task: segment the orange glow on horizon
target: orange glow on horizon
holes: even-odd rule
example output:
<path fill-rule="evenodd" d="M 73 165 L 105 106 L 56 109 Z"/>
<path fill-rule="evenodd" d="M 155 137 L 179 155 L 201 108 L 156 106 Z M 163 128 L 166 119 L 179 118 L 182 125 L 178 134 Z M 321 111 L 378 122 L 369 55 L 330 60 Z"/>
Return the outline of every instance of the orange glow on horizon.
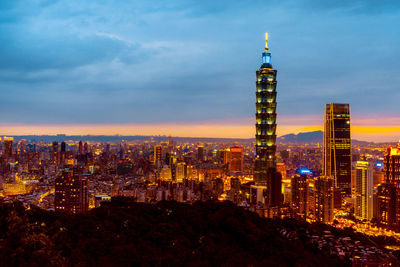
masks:
<path fill-rule="evenodd" d="M 75 135 L 143 135 L 147 136 L 158 135 L 169 135 L 183 137 L 243 138 L 245 139 L 254 138 L 255 131 L 253 118 L 238 118 L 240 119 L 217 120 L 194 122 L 145 123 L 131 124 L 39 124 L 35 125 L 29 124 L 12 124 L 0 123 L 0 135 L 54 135 L 58 134 Z M 400 135 L 400 126 L 394 126 L 390 124 L 377 126 L 363 125 L 354 120 L 351 127 L 351 134 L 353 139 L 368 141 L 383 142 L 398 142 Z M 313 116 L 311 120 L 307 121 L 306 116 L 281 116 L 278 122 L 277 131 L 277 135 L 281 136 L 285 134 L 323 130 L 323 127 Z"/>

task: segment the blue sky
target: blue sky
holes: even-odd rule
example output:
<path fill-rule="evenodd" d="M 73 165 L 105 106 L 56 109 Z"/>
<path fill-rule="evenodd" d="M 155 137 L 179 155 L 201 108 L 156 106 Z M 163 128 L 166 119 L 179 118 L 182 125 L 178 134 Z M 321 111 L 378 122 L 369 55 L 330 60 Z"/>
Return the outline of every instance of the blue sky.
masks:
<path fill-rule="evenodd" d="M 331 102 L 351 103 L 352 112 L 359 115 L 378 114 L 382 116 L 400 116 L 400 35 L 400 1 L 318 1 L 314 0 L 298 1 L 210 1 L 131 1 L 123 0 L 95 1 L 83 0 L 77 1 L 35 0 L 29 1 L 5 0 L 0 2 L 0 122 L 27 124 L 88 124 L 184 122 L 246 118 L 253 116 L 255 109 L 255 71 L 260 65 L 264 33 L 269 32 L 273 66 L 278 69 L 278 112 L 282 116 L 323 114 L 323 104 Z"/>

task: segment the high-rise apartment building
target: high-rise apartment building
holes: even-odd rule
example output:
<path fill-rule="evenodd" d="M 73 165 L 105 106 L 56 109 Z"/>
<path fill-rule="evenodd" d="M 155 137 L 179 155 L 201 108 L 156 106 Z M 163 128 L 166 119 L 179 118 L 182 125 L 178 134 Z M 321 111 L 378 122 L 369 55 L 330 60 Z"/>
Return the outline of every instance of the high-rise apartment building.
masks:
<path fill-rule="evenodd" d="M 230 148 L 229 165 L 229 171 L 232 172 L 243 172 L 243 166 L 244 148 L 242 147 L 235 146 Z"/>
<path fill-rule="evenodd" d="M 55 193 L 54 206 L 56 211 L 61 211 L 70 214 L 86 213 L 88 210 L 88 190 L 87 179 L 82 177 L 82 175 L 75 173 L 72 169 L 64 168 L 60 176 L 56 177 L 55 182 Z"/>
<path fill-rule="evenodd" d="M 343 195 L 350 195 L 351 191 L 351 148 L 350 125 L 350 104 L 340 104 L 332 103 L 325 105 L 324 136 L 324 140 L 323 159 L 324 157 L 323 172 L 324 176 L 333 176 L 334 178 L 335 187 L 339 188 Z"/>
<path fill-rule="evenodd" d="M 281 206 L 281 174 L 276 169 L 276 108 L 277 104 L 276 99 L 277 95 L 276 88 L 277 83 L 276 80 L 277 71 L 271 66 L 271 54 L 268 47 L 268 34 L 266 34 L 266 42 L 264 50 L 262 54 L 262 65 L 256 73 L 257 78 L 256 85 L 256 154 L 254 176 L 255 186 L 261 186 L 266 187 L 266 199 L 265 204 L 270 207 Z"/>
<path fill-rule="evenodd" d="M 186 177 L 185 173 L 186 171 L 186 164 L 184 162 L 180 162 L 176 164 L 176 181 L 179 182 L 183 182 L 183 181 Z"/>
<path fill-rule="evenodd" d="M 296 174 L 291 180 L 291 205 L 292 209 L 296 216 L 298 216 L 302 218 L 306 218 L 308 211 L 308 192 L 309 184 L 307 180 L 307 176 L 306 175 Z"/>
<path fill-rule="evenodd" d="M 4 145 L 4 149 L 3 154 L 5 158 L 9 158 L 12 157 L 13 153 L 13 137 L 8 137 L 4 136 L 3 139 Z"/>
<path fill-rule="evenodd" d="M 333 201 L 334 195 L 334 178 L 330 177 L 318 177 L 315 181 L 314 189 L 315 207 L 315 218 L 318 222 L 328 223 L 333 221 L 333 213 L 334 205 Z"/>
<path fill-rule="evenodd" d="M 157 167 L 161 166 L 162 160 L 162 147 L 161 145 L 158 145 L 154 146 L 154 165 Z"/>
<path fill-rule="evenodd" d="M 360 219 L 364 219 L 371 220 L 373 216 L 373 167 L 371 163 L 367 161 L 357 161 L 356 166 L 356 186 L 355 191 L 356 195 L 355 216 Z"/>

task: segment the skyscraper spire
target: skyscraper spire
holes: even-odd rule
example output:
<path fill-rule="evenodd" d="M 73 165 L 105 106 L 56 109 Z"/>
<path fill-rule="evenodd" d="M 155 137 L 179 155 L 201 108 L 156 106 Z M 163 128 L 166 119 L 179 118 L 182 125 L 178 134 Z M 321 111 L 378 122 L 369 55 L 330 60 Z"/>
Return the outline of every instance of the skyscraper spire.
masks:
<path fill-rule="evenodd" d="M 265 36 L 265 45 L 264 52 L 269 52 L 268 43 L 268 34 L 266 31 Z"/>
<path fill-rule="evenodd" d="M 271 61 L 271 53 L 269 52 L 268 41 L 268 33 L 265 33 L 265 45 L 264 52 L 262 54 L 262 64 L 261 68 L 272 68 Z"/>

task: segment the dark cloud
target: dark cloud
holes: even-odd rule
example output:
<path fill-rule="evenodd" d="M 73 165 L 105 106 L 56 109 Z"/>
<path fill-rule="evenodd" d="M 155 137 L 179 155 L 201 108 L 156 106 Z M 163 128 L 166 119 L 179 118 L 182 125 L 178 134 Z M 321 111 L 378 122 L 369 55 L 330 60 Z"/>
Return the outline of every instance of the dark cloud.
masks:
<path fill-rule="evenodd" d="M 59 1 L 0 1 L 0 8 L 0 112 L 8 122 L 56 123 L 93 122 L 99 123 L 198 120 L 252 116 L 254 112 L 254 90 L 255 70 L 259 67 L 265 30 L 270 32 L 274 66 L 278 69 L 278 110 L 280 114 L 322 113 L 323 104 L 334 101 L 348 102 L 361 113 L 373 107 L 378 110 L 395 110 L 392 95 L 396 94 L 399 81 L 395 74 L 400 70 L 398 48 L 400 41 L 398 35 L 396 9 L 391 8 L 396 2 L 358 1 L 256 1 L 146 1 L 142 0 L 78 1 Z M 378 9 L 373 16 L 363 15 Z M 378 89 L 385 94 L 373 93 Z"/>
<path fill-rule="evenodd" d="M 68 33 L 63 33 L 61 28 L 59 32 L 47 34 L 45 33 L 33 34 L 30 32 L 24 32 L 22 28 L 17 27 L 6 30 L 0 30 L 0 41 L 2 45 L 0 48 L 0 69 L 33 71 L 43 69 L 51 69 L 55 68 L 60 69 L 72 68 L 97 62 L 105 61 L 109 61 L 128 51 L 133 52 L 139 48 L 138 44 L 128 45 L 118 40 L 96 35 L 79 37 Z M 127 53 L 128 57 L 131 54 Z"/>

